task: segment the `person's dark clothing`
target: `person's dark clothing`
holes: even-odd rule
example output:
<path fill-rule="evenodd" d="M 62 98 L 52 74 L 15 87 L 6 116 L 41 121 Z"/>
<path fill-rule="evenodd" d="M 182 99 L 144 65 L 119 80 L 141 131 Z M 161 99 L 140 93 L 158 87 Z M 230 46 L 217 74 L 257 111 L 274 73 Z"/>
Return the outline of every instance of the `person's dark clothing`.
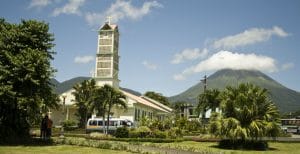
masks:
<path fill-rule="evenodd" d="M 40 131 L 41 129 L 41 133 L 40 137 L 44 139 L 47 137 L 47 124 L 48 118 L 44 117 L 41 122 L 41 127 Z"/>

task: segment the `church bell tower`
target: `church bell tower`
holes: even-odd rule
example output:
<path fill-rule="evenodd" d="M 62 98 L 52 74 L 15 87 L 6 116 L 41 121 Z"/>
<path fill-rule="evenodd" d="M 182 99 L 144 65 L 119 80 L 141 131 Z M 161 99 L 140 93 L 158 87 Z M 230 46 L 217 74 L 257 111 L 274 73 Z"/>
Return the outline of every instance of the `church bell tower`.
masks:
<path fill-rule="evenodd" d="M 98 41 L 96 59 L 95 75 L 94 78 L 95 79 L 98 86 L 102 86 L 106 84 L 118 89 L 119 87 L 118 70 L 119 72 L 119 57 L 118 53 L 119 39 L 119 35 L 118 26 L 110 23 L 110 20 L 107 22 L 99 29 L 98 34 Z"/>

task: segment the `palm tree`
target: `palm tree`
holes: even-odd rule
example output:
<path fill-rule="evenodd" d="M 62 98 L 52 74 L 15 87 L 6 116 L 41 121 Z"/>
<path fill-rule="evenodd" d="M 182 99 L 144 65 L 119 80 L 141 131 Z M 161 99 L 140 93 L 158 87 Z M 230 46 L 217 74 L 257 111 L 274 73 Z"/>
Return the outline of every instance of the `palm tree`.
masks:
<path fill-rule="evenodd" d="M 216 89 L 212 89 L 214 90 L 206 90 L 207 94 L 206 96 L 209 98 L 207 98 L 208 100 L 208 106 L 211 110 L 212 112 L 216 112 L 216 108 L 218 108 L 221 102 L 219 95 L 220 95 L 220 91 Z"/>
<path fill-rule="evenodd" d="M 237 88 L 229 87 L 226 88 L 224 93 L 222 96 L 221 108 L 222 112 L 219 118 L 214 117 L 218 122 L 212 124 L 215 125 L 211 128 L 220 129 L 214 133 L 218 135 L 234 140 L 239 139 L 245 140 L 248 139 L 257 140 L 264 136 L 268 136 L 277 137 L 280 127 L 276 124 L 279 120 L 279 112 L 273 103 L 269 99 L 267 95 L 267 90 L 251 84 L 240 84 Z"/>
<path fill-rule="evenodd" d="M 205 114 L 208 108 L 208 102 L 205 91 L 204 93 L 200 94 L 199 97 L 199 102 L 197 106 L 197 110 L 199 114 L 200 112 L 202 115 L 201 114 L 202 120 L 203 123 L 205 119 Z"/>
<path fill-rule="evenodd" d="M 91 105 L 93 101 L 93 94 L 96 88 L 95 80 L 91 79 L 93 80 L 85 80 L 81 83 L 80 84 L 76 84 L 73 88 L 75 91 L 71 93 L 74 95 L 75 99 L 75 104 L 77 107 L 77 114 L 76 114 L 79 118 L 79 127 L 83 128 L 84 127 L 86 126 L 87 119 L 90 114 L 91 116 Z"/>
<path fill-rule="evenodd" d="M 103 129 L 103 133 L 106 133 L 104 127 L 105 129 L 105 112 L 107 103 L 106 98 L 105 91 L 104 93 L 103 87 L 97 87 L 97 89 L 95 91 L 92 106 L 91 104 L 91 109 L 97 113 L 97 115 L 101 115 L 103 119 L 103 124 L 102 122 Z"/>
<path fill-rule="evenodd" d="M 121 92 L 108 85 L 103 85 L 105 86 L 96 89 L 95 93 L 94 102 L 91 108 L 97 111 L 97 114 L 102 115 L 103 121 L 103 131 L 106 135 L 108 133 L 109 125 L 109 120 L 111 112 L 111 109 L 115 106 L 119 106 L 125 109 L 127 109 L 126 96 Z M 105 130 L 105 128 L 105 116 L 107 116 L 107 125 Z"/>
<path fill-rule="evenodd" d="M 111 113 L 111 111 L 112 107 L 116 106 L 120 106 L 122 108 L 127 109 L 126 96 L 121 92 L 108 85 L 104 85 L 103 89 L 102 87 L 104 98 L 106 103 L 107 109 L 107 124 L 106 133 L 108 132 L 109 126 L 109 116 Z"/>
<path fill-rule="evenodd" d="M 218 108 L 220 104 L 221 101 L 219 95 L 220 95 L 220 91 L 216 89 L 212 89 L 214 90 L 207 90 L 203 93 L 199 95 L 199 102 L 197 108 L 202 114 L 202 118 L 204 121 L 205 117 L 205 112 L 209 109 L 211 109 L 212 112 L 216 112 L 216 108 Z"/>

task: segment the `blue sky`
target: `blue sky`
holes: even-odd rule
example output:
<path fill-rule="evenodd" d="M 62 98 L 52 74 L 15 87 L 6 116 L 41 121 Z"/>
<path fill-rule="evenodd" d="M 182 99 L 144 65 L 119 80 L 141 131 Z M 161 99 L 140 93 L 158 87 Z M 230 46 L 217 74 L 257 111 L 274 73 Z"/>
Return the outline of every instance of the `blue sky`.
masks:
<path fill-rule="evenodd" d="M 119 77 L 121 81 L 120 86 L 143 92 L 150 91 L 159 92 L 167 96 L 171 96 L 180 93 L 198 82 L 205 74 L 210 75 L 221 68 L 246 69 L 258 69 L 289 88 L 300 91 L 300 10 L 300 0 L 274 0 L 270 1 L 254 0 L 243 1 L 239 0 L 163 0 L 159 1 L 127 0 L 27 0 L 23 1 L 15 0 L 1 0 L 0 5 L 0 16 L 10 22 L 17 23 L 22 19 L 33 19 L 42 20 L 50 24 L 50 33 L 54 33 L 56 45 L 54 49 L 57 53 L 52 63 L 57 72 L 54 77 L 61 82 L 79 76 L 90 76 L 95 66 L 95 58 L 97 43 L 97 30 L 105 21 L 107 16 L 111 16 L 114 23 L 118 23 L 120 32 L 120 70 Z"/>

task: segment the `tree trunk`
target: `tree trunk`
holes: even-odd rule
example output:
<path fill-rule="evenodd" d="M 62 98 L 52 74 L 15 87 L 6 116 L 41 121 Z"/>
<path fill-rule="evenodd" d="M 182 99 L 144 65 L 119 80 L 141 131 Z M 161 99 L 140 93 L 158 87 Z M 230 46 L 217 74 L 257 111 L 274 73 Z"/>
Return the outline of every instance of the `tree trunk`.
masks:
<path fill-rule="evenodd" d="M 87 128 L 87 111 L 85 114 L 85 120 L 84 127 L 86 131 Z"/>
<path fill-rule="evenodd" d="M 101 129 L 103 129 L 103 133 L 106 134 L 105 127 L 105 111 L 103 115 L 102 114 L 103 118 L 103 123 L 102 124 L 103 128 Z"/>
<path fill-rule="evenodd" d="M 107 128 L 106 129 L 108 135 L 109 125 L 109 117 L 110 119 L 109 115 L 111 110 L 111 105 L 108 106 L 107 119 Z"/>

